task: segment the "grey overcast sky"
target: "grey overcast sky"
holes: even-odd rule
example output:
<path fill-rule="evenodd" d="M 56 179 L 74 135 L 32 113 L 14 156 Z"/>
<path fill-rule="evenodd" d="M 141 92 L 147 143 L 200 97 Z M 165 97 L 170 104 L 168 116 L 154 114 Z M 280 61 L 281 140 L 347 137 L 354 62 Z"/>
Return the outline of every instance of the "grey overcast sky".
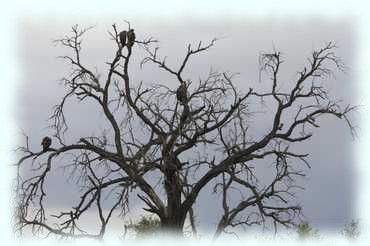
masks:
<path fill-rule="evenodd" d="M 181 18 L 170 21 L 151 18 L 137 19 L 130 20 L 139 39 L 152 36 L 160 41 L 160 55 L 168 56 L 167 63 L 177 65 L 184 54 L 188 43 L 195 43 L 200 40 L 208 41 L 215 37 L 221 38 L 214 48 L 201 57 L 192 60 L 190 68 L 186 72 L 186 76 L 193 79 L 206 75 L 211 67 L 218 70 L 236 72 L 240 73 L 236 80 L 239 88 L 246 90 L 251 86 L 262 86 L 268 82 L 266 78 L 259 82 L 258 59 L 260 52 L 276 49 L 283 53 L 284 63 L 282 69 L 281 80 L 292 80 L 297 72 L 305 63 L 308 56 L 313 49 L 321 47 L 328 41 L 336 41 L 339 46 L 337 52 L 351 68 L 354 51 L 354 34 L 351 23 L 346 21 L 330 21 L 323 19 L 261 19 L 257 20 L 249 19 L 230 20 L 232 19 L 194 20 Z M 109 19 L 84 19 L 71 17 L 70 19 L 24 19 L 19 22 L 19 33 L 22 80 L 19 90 L 18 125 L 30 135 L 32 148 L 40 148 L 40 139 L 45 135 L 51 134 L 47 128 L 47 119 L 51 113 L 51 107 L 57 103 L 64 89 L 58 84 L 58 80 L 68 72 L 69 66 L 57 59 L 56 56 L 65 54 L 66 50 L 54 45 L 51 41 L 70 32 L 70 27 L 77 23 L 83 26 L 97 26 L 85 35 L 82 55 L 85 62 L 91 68 L 97 68 L 102 75 L 107 70 L 105 63 L 114 54 L 107 32 L 113 22 L 124 28 L 126 23 L 116 17 Z M 309 221 L 319 229 L 329 228 L 337 231 L 347 222 L 354 217 L 354 193 L 355 177 L 353 166 L 352 148 L 354 144 L 344 123 L 329 118 L 322 120 L 322 126 L 315 130 L 313 140 L 299 148 L 310 153 L 309 159 L 312 169 L 305 169 L 307 177 L 300 181 L 307 189 L 298 194 L 304 208 L 304 213 Z M 101 126 L 95 124 L 101 116 L 93 112 L 91 105 L 80 106 L 71 108 L 69 114 L 72 138 L 77 139 L 84 135 L 99 132 Z M 350 103 L 354 97 L 355 80 L 350 70 L 348 74 L 338 73 L 327 81 L 332 94 Z M 140 70 L 137 56 L 131 68 L 137 82 L 142 80 L 147 83 L 162 82 L 172 86 L 170 79 L 151 65 Z M 214 216 L 215 211 L 210 206 L 206 196 L 198 201 L 196 211 L 201 222 L 212 226 L 220 218 Z M 57 195 L 51 195 L 51 206 L 58 207 L 67 206 L 70 195 L 61 184 L 54 187 Z M 263 132 L 263 126 L 268 127 L 262 116 L 252 127 L 257 134 Z"/>

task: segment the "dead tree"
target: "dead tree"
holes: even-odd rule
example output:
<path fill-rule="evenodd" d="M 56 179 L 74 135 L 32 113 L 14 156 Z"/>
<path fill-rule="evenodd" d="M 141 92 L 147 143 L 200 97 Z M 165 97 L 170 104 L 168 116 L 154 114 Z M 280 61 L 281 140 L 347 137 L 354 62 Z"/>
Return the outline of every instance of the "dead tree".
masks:
<path fill-rule="evenodd" d="M 158 55 L 158 48 L 153 46 L 157 43 L 154 39 L 140 40 L 128 36 L 127 46 L 122 43 L 117 27 L 113 25 L 111 35 L 117 51 L 109 64 L 105 79 L 83 64 L 81 56 L 81 38 L 87 30 L 74 25 L 71 35 L 55 41 L 72 50 L 74 55 L 61 57 L 72 65 L 72 74 L 63 79 L 66 91 L 61 101 L 55 108 L 51 117 L 56 141 L 47 151 L 29 149 L 27 136 L 25 146 L 19 149 L 23 154 L 18 163 L 17 214 L 18 229 L 31 228 L 33 232 L 42 230 L 65 237 L 85 237 L 100 238 L 104 235 L 107 225 L 115 212 L 126 213 L 130 203 L 131 195 L 136 193 L 143 203 L 143 209 L 159 217 L 163 229 L 182 233 L 185 220 L 188 215 L 195 230 L 194 210 L 199 193 L 212 185 L 214 192 L 222 194 L 219 203 L 223 210 L 215 234 L 215 238 L 228 228 L 255 224 L 293 226 L 302 207 L 291 197 L 298 187 L 294 181 L 304 174 L 302 163 L 308 166 L 307 153 L 298 153 L 291 149 L 296 143 L 309 141 L 319 124 L 317 120 L 326 115 L 345 121 L 351 132 L 355 131 L 349 116 L 355 107 L 343 105 L 326 91 L 324 79 L 337 69 L 342 70 L 344 66 L 340 58 L 335 55 L 335 44 L 331 42 L 313 52 L 306 65 L 284 91 L 279 90 L 278 74 L 282 68 L 282 56 L 279 52 L 263 53 L 260 59 L 261 70 L 270 76 L 270 90 L 260 91 L 251 88 L 245 92 L 235 87 L 233 74 L 211 71 L 207 77 L 196 82 L 183 77 L 183 71 L 189 64 L 192 57 L 206 52 L 215 45 L 216 39 L 206 44 L 189 45 L 186 54 L 178 68 L 173 67 Z M 56 168 L 55 158 L 71 154 L 75 157 L 72 164 L 58 162 L 58 167 L 65 165 L 73 169 L 71 174 L 79 177 L 77 184 L 81 188 L 80 200 L 71 208 L 54 215 L 55 223 L 48 223 L 45 180 Z M 95 103 L 97 111 L 101 111 L 109 127 L 106 132 L 113 133 L 111 137 L 107 134 L 101 136 L 79 136 L 79 142 L 67 143 L 63 136 L 68 130 L 68 120 L 64 114 L 66 101 L 83 103 Z M 170 88 L 162 84 L 147 86 L 136 81 L 131 75 L 129 69 L 133 52 L 133 41 L 148 54 L 141 64 L 153 63 L 174 77 Z M 249 111 L 250 105 L 259 105 L 261 100 L 271 100 L 272 121 L 268 123 L 268 130 L 261 136 L 254 136 L 250 131 L 250 119 L 254 117 Z M 97 209 L 97 216 L 102 224 L 99 233 L 93 234 L 84 231 L 79 221 L 82 215 L 93 208 Z M 261 160 L 274 161 L 274 168 L 269 167 L 274 178 L 261 182 L 254 170 L 256 162 Z M 186 107 L 177 100 L 176 90 L 181 85 L 185 85 L 185 81 L 192 85 L 187 88 Z M 231 190 L 239 190 L 241 195 L 232 197 Z M 111 202 L 103 206 L 103 197 Z M 148 179 L 158 181 L 153 185 Z"/>

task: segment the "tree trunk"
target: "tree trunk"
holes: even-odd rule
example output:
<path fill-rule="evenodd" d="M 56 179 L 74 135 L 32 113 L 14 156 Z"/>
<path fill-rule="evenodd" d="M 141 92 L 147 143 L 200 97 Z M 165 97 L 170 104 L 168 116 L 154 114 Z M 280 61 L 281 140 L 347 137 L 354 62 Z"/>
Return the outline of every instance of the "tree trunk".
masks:
<path fill-rule="evenodd" d="M 184 223 L 178 218 L 174 217 L 172 218 L 167 218 L 161 219 L 161 228 L 163 232 L 168 233 L 179 235 L 183 236 L 183 225 Z"/>
<path fill-rule="evenodd" d="M 220 221 L 217 226 L 217 228 L 213 236 L 212 242 L 218 241 L 217 240 L 220 236 L 221 234 L 224 230 L 228 222 L 227 222 L 228 220 L 226 216 L 225 218 L 225 214 Z"/>
<path fill-rule="evenodd" d="M 171 163 L 167 163 L 166 167 L 165 180 L 164 184 L 167 196 L 167 203 L 166 212 L 163 218 L 161 218 L 161 226 L 163 231 L 183 235 L 183 228 L 186 214 L 183 210 L 182 212 L 181 201 L 182 187 L 180 183 L 178 172 L 175 164 Z"/>

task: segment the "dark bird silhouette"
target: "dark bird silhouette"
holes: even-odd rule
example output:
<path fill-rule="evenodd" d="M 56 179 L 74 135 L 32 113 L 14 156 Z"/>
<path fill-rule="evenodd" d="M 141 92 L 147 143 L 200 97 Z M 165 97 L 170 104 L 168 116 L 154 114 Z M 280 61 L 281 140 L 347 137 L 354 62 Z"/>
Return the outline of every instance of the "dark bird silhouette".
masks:
<path fill-rule="evenodd" d="M 46 136 L 46 137 L 43 138 L 41 144 L 43 147 L 43 151 L 47 151 L 51 145 L 52 141 L 51 138 L 50 138 Z"/>
<path fill-rule="evenodd" d="M 182 82 L 180 86 L 178 88 L 176 93 L 177 99 L 181 104 L 185 105 L 187 102 L 187 90 L 186 86 L 184 82 Z"/>
<path fill-rule="evenodd" d="M 126 45 L 127 33 L 126 31 L 123 31 L 119 33 L 119 39 L 122 46 L 123 47 Z"/>
<path fill-rule="evenodd" d="M 189 118 L 190 114 L 190 110 L 188 105 L 186 104 L 184 104 L 184 107 L 183 112 L 181 116 L 180 121 L 184 122 Z"/>
<path fill-rule="evenodd" d="M 135 41 L 136 37 L 135 32 L 134 34 L 134 29 L 130 29 L 127 33 L 127 46 L 132 47 Z"/>

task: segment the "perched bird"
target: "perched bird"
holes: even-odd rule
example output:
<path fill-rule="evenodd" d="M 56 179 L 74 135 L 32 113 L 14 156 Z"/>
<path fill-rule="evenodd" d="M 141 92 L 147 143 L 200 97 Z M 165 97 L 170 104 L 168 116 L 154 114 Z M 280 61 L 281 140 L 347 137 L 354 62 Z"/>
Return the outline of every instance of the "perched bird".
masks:
<path fill-rule="evenodd" d="M 186 104 L 184 104 L 184 107 L 183 112 L 181 116 L 180 121 L 185 122 L 188 118 L 190 115 L 190 110 L 188 105 Z"/>
<path fill-rule="evenodd" d="M 126 31 L 123 31 L 119 33 L 119 39 L 122 46 L 123 47 L 126 45 L 127 33 Z"/>
<path fill-rule="evenodd" d="M 50 138 L 46 136 L 46 137 L 43 138 L 41 144 L 43 147 L 43 151 L 47 151 L 51 145 L 52 141 L 51 138 Z"/>
<path fill-rule="evenodd" d="M 180 86 L 178 88 L 176 93 L 177 99 L 181 104 L 185 105 L 187 102 L 187 90 L 186 86 L 184 82 L 182 82 Z"/>
<path fill-rule="evenodd" d="M 130 29 L 127 33 L 127 46 L 132 47 L 135 41 L 136 37 L 135 32 L 134 34 L 134 29 Z"/>

